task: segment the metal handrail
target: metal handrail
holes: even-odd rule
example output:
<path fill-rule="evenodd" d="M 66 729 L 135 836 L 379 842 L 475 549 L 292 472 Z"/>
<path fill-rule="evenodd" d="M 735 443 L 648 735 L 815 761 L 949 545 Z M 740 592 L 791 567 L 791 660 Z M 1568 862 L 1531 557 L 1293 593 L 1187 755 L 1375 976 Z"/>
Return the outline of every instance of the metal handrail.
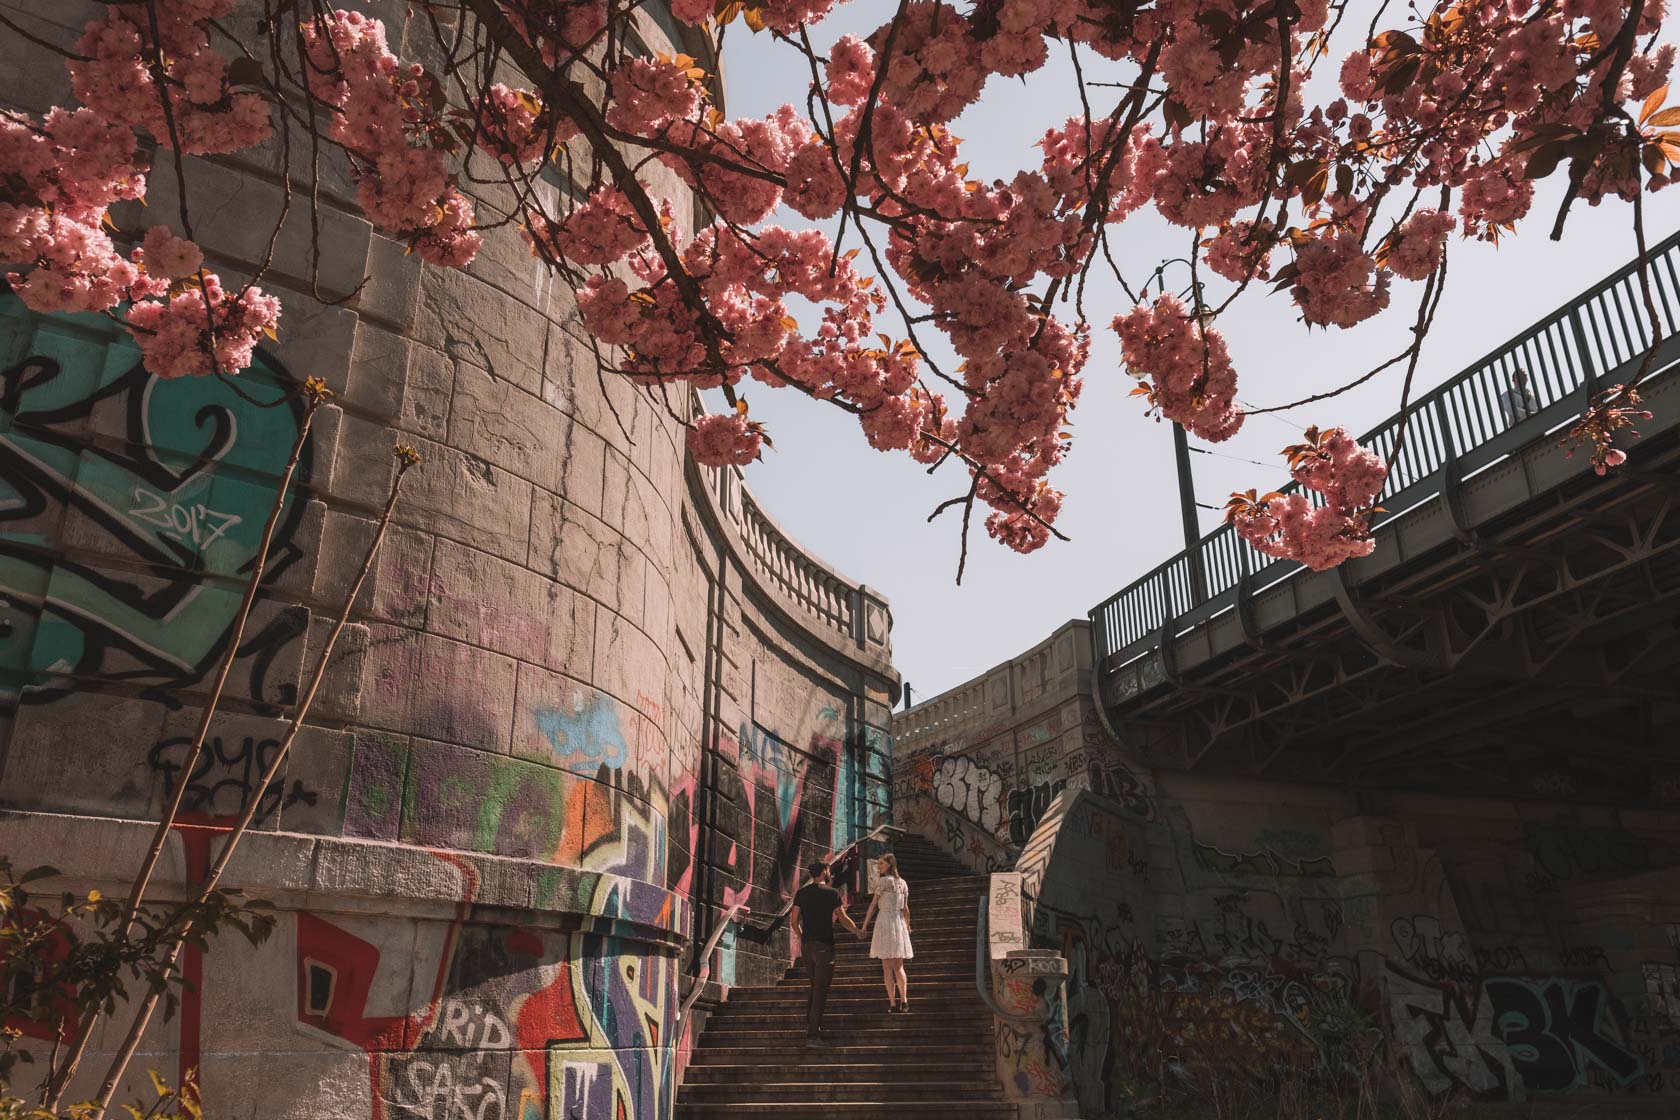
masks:
<path fill-rule="evenodd" d="M 1377 501 L 1391 509 L 1384 523 L 1439 494 L 1450 473 L 1469 474 L 1578 415 L 1599 384 L 1642 358 L 1653 342 L 1634 277 L 1646 265 L 1661 319 L 1655 329 L 1665 350 L 1674 350 L 1680 323 L 1680 240 L 1679 231 L 1650 248 L 1648 252 L 1557 309 L 1361 437 L 1360 442 L 1387 457 L 1404 431 L 1405 454 L 1398 457 Z M 1139 652 L 1169 629 L 1199 621 L 1233 605 L 1240 587 L 1256 593 L 1304 570 L 1297 562 L 1268 558 L 1240 538 L 1228 524 L 1220 526 L 1089 611 L 1096 664 L 1101 672 L 1111 654 Z M 1540 411 L 1506 426 L 1497 399 L 1517 366 L 1527 370 Z M 1199 570 L 1207 581 L 1206 594 L 1198 594 L 1192 576 Z M 1292 481 L 1283 492 L 1300 488 Z"/>
<path fill-rule="evenodd" d="M 751 908 L 742 902 L 736 902 L 720 915 L 701 951 L 701 966 L 693 985 L 679 1007 L 677 1018 L 679 1024 L 685 1020 L 710 976 L 710 960 L 727 928 L 741 918 L 751 912 Z M 902 827 L 883 823 L 863 836 L 856 839 L 832 855 L 828 862 L 835 863 L 863 843 L 868 842 L 889 831 L 906 832 Z M 771 930 L 792 911 L 793 902 L 791 898 L 783 908 L 770 918 L 765 928 Z"/>
<path fill-rule="evenodd" d="M 1049 1021 L 1054 1013 L 1048 1006 L 1038 1013 L 1023 1014 L 1004 1010 L 996 1002 L 990 987 L 988 966 L 989 958 L 989 891 L 982 895 L 977 930 L 975 976 L 976 986 L 981 998 L 996 1016 L 1011 1022 L 1041 1024 Z"/>
<path fill-rule="evenodd" d="M 751 911 L 745 903 L 737 902 L 730 906 L 716 923 L 701 953 L 701 967 L 689 992 L 680 1005 L 676 1019 L 679 1025 L 685 1020 L 708 980 L 710 975 L 710 959 L 727 927 L 741 915 Z"/>

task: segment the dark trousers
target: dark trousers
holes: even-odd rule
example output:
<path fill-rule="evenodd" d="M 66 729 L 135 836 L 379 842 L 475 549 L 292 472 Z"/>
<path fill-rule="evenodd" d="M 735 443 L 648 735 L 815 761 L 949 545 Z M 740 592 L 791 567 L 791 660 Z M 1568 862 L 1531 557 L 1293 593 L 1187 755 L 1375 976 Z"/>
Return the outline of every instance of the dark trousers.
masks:
<path fill-rule="evenodd" d="M 811 989 L 808 1006 L 807 1021 L 807 1035 L 814 1036 L 819 1033 L 825 1006 L 834 971 L 835 948 L 831 942 L 807 941 L 802 946 L 803 955 L 811 971 Z"/>

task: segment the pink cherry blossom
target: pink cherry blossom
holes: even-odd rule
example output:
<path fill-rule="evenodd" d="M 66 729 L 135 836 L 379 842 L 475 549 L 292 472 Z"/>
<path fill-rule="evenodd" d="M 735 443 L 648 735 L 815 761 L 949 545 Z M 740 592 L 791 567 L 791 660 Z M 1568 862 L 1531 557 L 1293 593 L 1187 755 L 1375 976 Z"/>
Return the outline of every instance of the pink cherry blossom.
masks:
<path fill-rule="evenodd" d="M 185 284 L 177 294 L 165 300 L 148 300 L 133 305 L 127 316 L 130 332 L 140 347 L 147 368 L 160 377 L 201 376 L 217 372 L 236 372 L 249 366 L 257 341 L 277 325 L 281 301 L 252 287 L 235 294 L 224 291 L 218 278 L 206 273 L 201 284 Z M 207 315 L 205 294 L 209 296 Z"/>
<path fill-rule="evenodd" d="M 709 414 L 699 417 L 687 434 L 687 446 L 698 462 L 713 466 L 745 466 L 759 458 L 764 443 L 762 432 L 746 418 L 745 411 L 725 414 Z"/>

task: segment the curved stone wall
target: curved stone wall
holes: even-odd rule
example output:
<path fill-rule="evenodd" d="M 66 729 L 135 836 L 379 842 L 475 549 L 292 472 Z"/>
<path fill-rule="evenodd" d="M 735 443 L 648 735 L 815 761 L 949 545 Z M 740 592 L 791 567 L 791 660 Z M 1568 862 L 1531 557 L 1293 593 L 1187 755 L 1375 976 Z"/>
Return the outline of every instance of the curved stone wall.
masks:
<path fill-rule="evenodd" d="M 71 889 L 123 894 L 173 782 L 187 782 L 186 812 L 160 867 L 160 896 L 178 896 L 251 792 L 358 566 L 391 477 L 397 437 L 423 454 L 313 712 L 228 879 L 279 908 L 277 934 L 260 948 L 225 940 L 185 964 L 195 983 L 174 1020 L 155 1026 L 130 1073 L 200 1071 L 208 1114 L 221 1118 L 669 1116 L 683 1056 L 675 1010 L 718 909 L 744 897 L 760 920 L 725 942 L 712 973 L 726 983 L 768 982 L 787 967 L 786 933 L 770 924 L 806 857 L 843 847 L 886 812 L 887 716 L 896 693 L 885 601 L 804 553 L 756 504 L 736 473 L 693 465 L 666 402 L 598 376 L 566 290 L 549 279 L 511 228 L 488 231 L 484 252 L 464 272 L 427 268 L 355 215 L 343 167 L 327 168 L 316 261 L 306 203 L 295 197 L 264 285 L 286 298 L 280 338 L 237 383 L 152 379 L 121 335 L 95 317 L 37 317 L 0 295 L 0 849 L 19 867 L 51 862 Z M 185 176 L 198 236 L 218 271 L 238 277 L 262 259 L 283 194 L 277 159 L 188 161 Z M 263 593 L 246 628 L 203 764 L 183 775 L 183 761 L 301 414 L 283 392 L 305 375 L 325 378 L 337 400 L 317 417 L 273 544 Z M 11 43 L 0 56 L 37 109 L 69 98 L 61 65 Z M 117 215 L 125 229 L 173 216 L 179 185 L 161 160 L 144 211 Z M 92 7 L 5 0 L 10 18 L 78 27 Z M 120 1032 L 107 1026 L 82 1069 L 96 1078 Z M 647 43 L 669 47 L 648 19 Z"/>

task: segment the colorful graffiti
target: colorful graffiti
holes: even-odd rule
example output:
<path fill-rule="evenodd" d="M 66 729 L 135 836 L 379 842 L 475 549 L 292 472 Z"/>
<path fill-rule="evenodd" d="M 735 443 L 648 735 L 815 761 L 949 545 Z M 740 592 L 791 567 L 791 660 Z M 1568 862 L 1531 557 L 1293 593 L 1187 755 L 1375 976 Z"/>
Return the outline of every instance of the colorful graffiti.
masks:
<path fill-rule="evenodd" d="M 643 1120 L 667 1116 L 674 1093 L 674 954 L 604 934 L 557 932 L 473 921 L 476 873 L 466 861 L 440 856 L 460 872 L 463 895 L 454 921 L 420 923 L 418 940 L 386 953 L 375 940 L 358 935 L 362 919 L 299 913 L 296 940 L 297 1017 L 300 1028 L 351 1044 L 368 1055 L 372 1117 L 376 1120 L 418 1120 L 444 1116 L 492 1120 L 544 1120 L 548 1117 L 596 1116 Z M 601 878 L 586 905 L 606 924 L 636 913 L 623 883 Z M 411 1010 L 415 990 L 429 993 Z"/>
<path fill-rule="evenodd" d="M 262 353 L 238 389 L 213 378 L 156 379 L 140 368 L 138 351 L 108 324 L 92 316 L 35 317 L 8 293 L 0 296 L 0 587 L 6 626 L 0 636 L 0 693 L 22 693 L 23 702 L 41 703 L 65 694 L 76 678 L 94 678 L 132 688 L 180 688 L 199 680 L 219 655 L 241 599 L 238 577 L 249 568 L 273 499 L 271 480 L 281 473 L 299 425 L 299 406 L 260 407 L 246 396 L 278 400 L 290 376 Z M 243 640 L 235 681 L 261 707 L 291 703 L 295 682 L 270 670 L 307 626 L 307 611 L 297 608 L 257 617 Z M 297 538 L 305 503 L 288 496 L 271 548 L 265 581 L 278 582 L 302 555 Z M 59 553 L 61 534 L 74 535 L 78 556 L 99 558 L 70 560 Z M 306 447 L 297 480 L 308 481 L 311 455 Z M 93 441 L 90 428 L 114 438 Z"/>

